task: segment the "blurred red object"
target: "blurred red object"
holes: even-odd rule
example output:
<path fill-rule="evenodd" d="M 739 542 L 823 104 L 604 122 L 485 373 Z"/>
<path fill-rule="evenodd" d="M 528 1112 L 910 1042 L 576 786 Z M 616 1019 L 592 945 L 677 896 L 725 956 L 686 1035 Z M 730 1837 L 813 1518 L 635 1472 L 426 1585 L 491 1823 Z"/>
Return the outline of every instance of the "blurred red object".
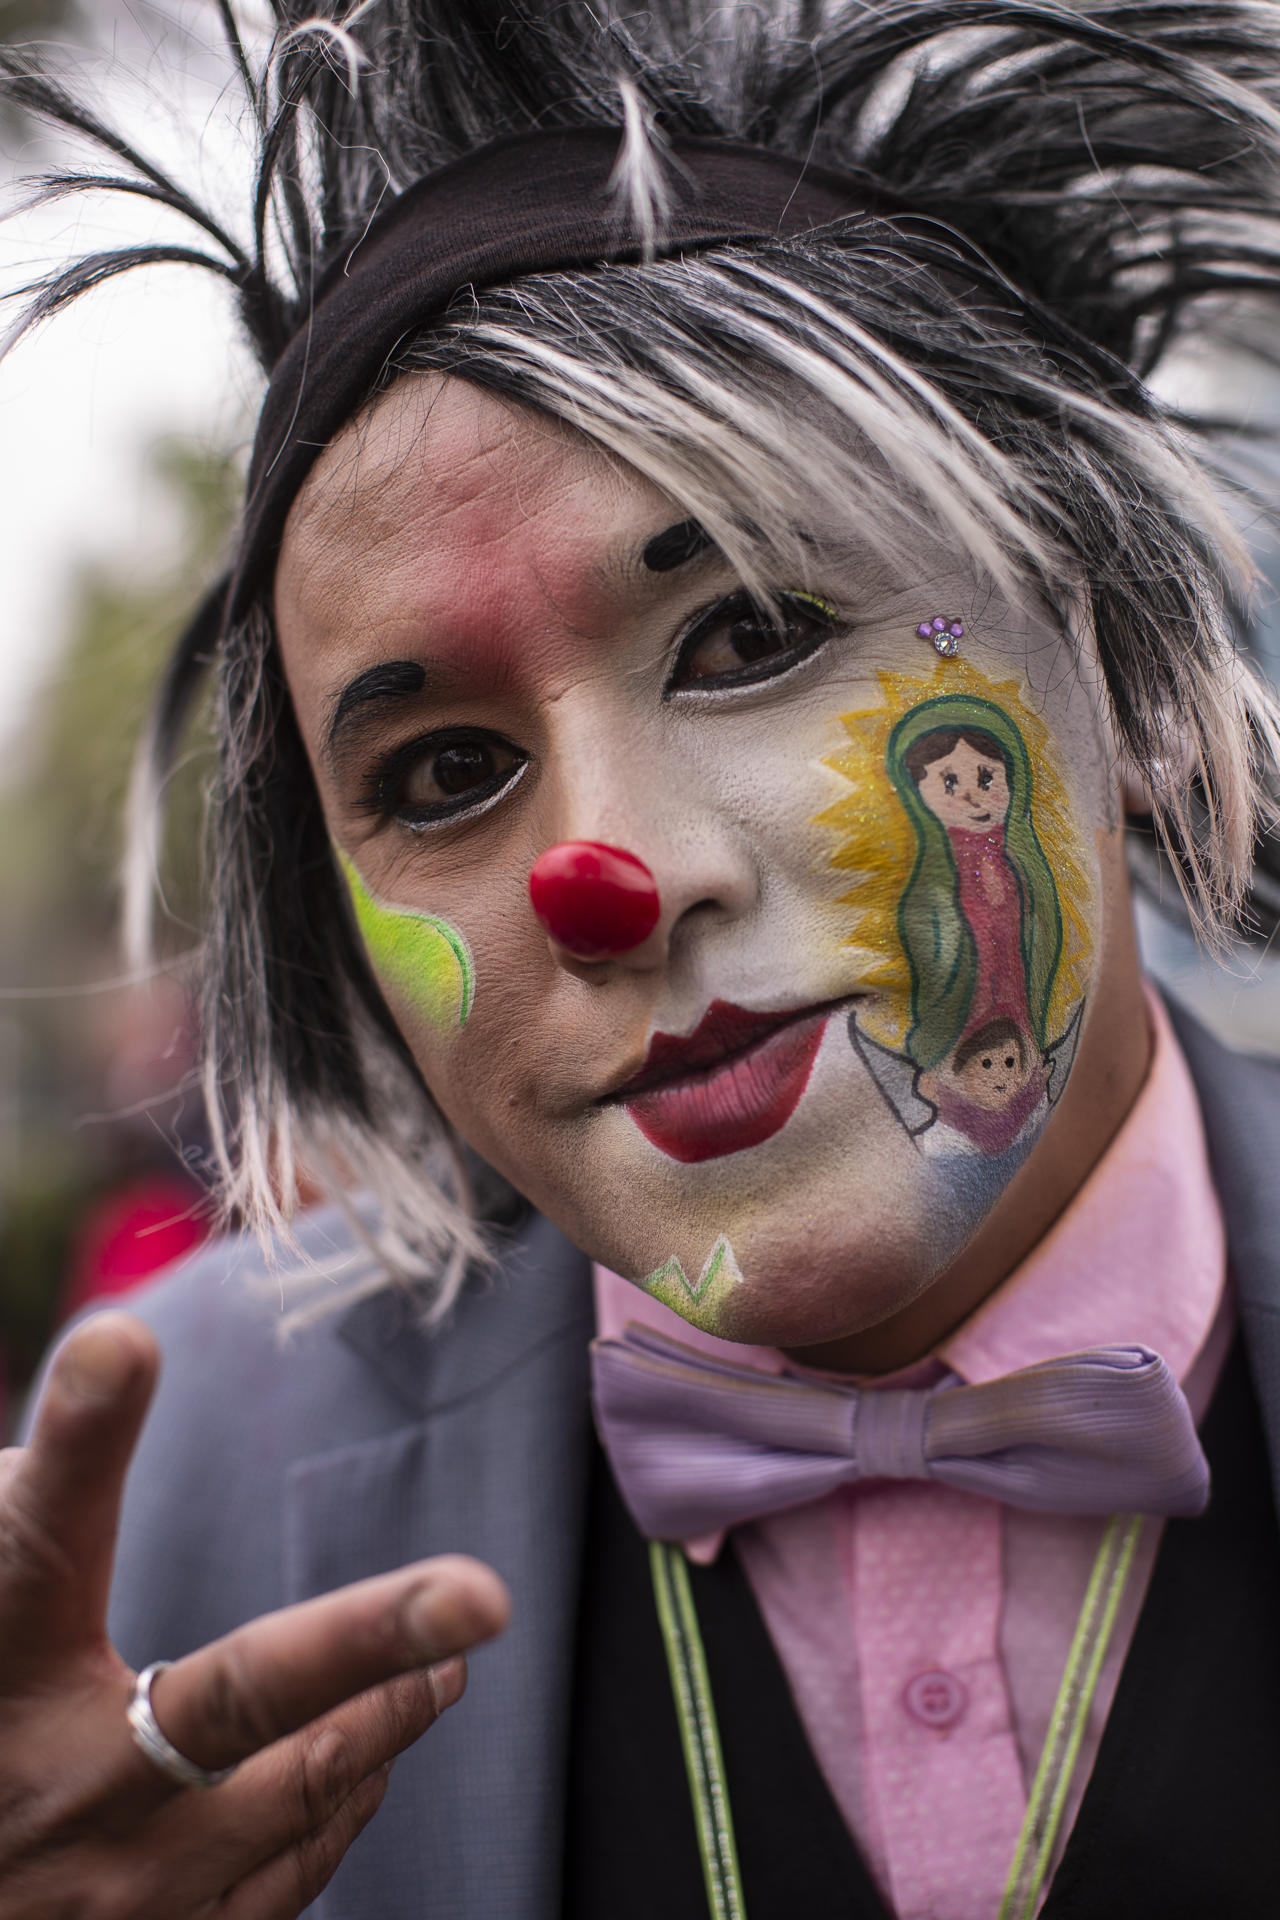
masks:
<path fill-rule="evenodd" d="M 88 1210 L 74 1235 L 62 1311 L 68 1317 L 92 1301 L 123 1295 L 193 1251 L 207 1238 L 209 1229 L 202 1210 L 206 1196 L 196 1183 L 176 1174 L 152 1173 L 127 1183 L 97 1200 Z"/>

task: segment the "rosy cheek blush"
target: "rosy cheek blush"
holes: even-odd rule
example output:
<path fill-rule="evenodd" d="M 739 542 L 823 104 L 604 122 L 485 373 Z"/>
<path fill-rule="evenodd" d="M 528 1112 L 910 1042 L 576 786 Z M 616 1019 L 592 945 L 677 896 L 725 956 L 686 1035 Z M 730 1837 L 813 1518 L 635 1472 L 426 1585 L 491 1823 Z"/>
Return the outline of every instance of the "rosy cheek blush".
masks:
<path fill-rule="evenodd" d="M 337 857 L 352 900 L 357 926 L 377 978 L 401 1005 L 440 1032 L 456 1031 L 466 1024 L 474 1000 L 476 975 L 470 950 L 460 931 L 440 917 L 383 904 L 370 894 L 353 863 L 340 852 Z"/>

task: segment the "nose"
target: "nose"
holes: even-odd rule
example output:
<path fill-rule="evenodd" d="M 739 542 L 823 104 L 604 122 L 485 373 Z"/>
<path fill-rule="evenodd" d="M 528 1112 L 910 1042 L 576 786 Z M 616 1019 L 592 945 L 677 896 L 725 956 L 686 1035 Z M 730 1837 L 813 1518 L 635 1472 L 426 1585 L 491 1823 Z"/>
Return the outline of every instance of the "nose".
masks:
<path fill-rule="evenodd" d="M 600 960 L 622 955 L 641 945 L 655 929 L 661 913 L 659 892 L 653 875 L 643 861 L 627 850 L 598 842 L 570 841 L 551 846 L 536 861 L 529 875 L 529 897 L 535 914 L 555 944 L 581 960 Z"/>

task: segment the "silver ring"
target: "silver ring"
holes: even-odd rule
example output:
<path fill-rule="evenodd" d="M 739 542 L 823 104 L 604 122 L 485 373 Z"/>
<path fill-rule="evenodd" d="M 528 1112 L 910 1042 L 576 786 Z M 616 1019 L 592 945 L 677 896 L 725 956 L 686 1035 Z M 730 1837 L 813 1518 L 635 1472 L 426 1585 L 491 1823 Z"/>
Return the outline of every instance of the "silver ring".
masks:
<path fill-rule="evenodd" d="M 173 1663 L 159 1660 L 137 1674 L 127 1712 L 127 1720 L 133 1740 L 156 1768 L 177 1784 L 192 1788 L 211 1788 L 226 1780 L 237 1770 L 234 1765 L 220 1770 L 206 1769 L 191 1761 L 177 1750 L 158 1726 L 151 1703 L 151 1689 L 154 1678 Z"/>

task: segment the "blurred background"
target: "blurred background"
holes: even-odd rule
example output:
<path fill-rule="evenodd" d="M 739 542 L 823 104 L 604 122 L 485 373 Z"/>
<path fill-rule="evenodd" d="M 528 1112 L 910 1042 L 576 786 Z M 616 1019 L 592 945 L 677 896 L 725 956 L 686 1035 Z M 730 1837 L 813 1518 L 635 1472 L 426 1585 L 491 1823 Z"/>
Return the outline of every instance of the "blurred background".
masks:
<path fill-rule="evenodd" d="M 86 1299 L 122 1291 L 189 1250 L 206 1234 L 202 1110 L 191 1080 L 194 1052 L 189 960 L 198 925 L 200 800 L 209 760 L 199 727 L 174 785 L 156 976 L 126 984 L 116 934 L 123 806 L 131 755 L 157 673 L 200 590 L 215 574 L 236 508 L 259 380 L 235 335 L 228 293 L 204 273 L 164 266 L 109 283 L 0 360 L 0 1209 L 0 1440 L 50 1334 Z M 212 5 L 73 0 L 0 0 L 0 38 L 30 44 L 163 163 L 232 213 L 246 204 L 251 141 L 241 127 Z M 21 178 L 85 156 L 25 117 L 0 108 L 0 197 L 12 215 L 0 229 L 0 289 L 7 291 L 74 254 L 154 237 L 165 228 L 155 209 L 118 194 L 86 206 L 22 211 Z"/>
<path fill-rule="evenodd" d="M 50 1334 L 85 1299 L 122 1291 L 195 1246 L 206 1231 L 203 1124 L 191 1073 L 195 1044 L 188 989 L 199 902 L 199 812 L 209 755 L 198 728 L 174 787 L 158 972 L 150 981 L 124 982 L 116 942 L 122 808 L 131 753 L 157 672 L 185 615 L 214 573 L 233 519 L 260 382 L 233 326 L 229 294 L 207 274 L 160 266 L 104 286 L 0 361 L 0 1227 L 0 1440 Z M 214 0 L 0 0 L 0 38 L 41 45 L 134 139 L 240 227 L 252 147 L 219 43 Z M 67 147 L 21 116 L 0 111 L 0 197 L 17 210 L 0 229 L 0 292 L 78 252 L 152 237 L 164 227 L 153 208 L 117 195 L 94 207 L 21 211 L 21 178 L 68 160 Z M 1150 968 L 1231 1043 L 1280 1054 L 1280 965 L 1248 949 L 1210 965 L 1175 917 L 1144 905 L 1141 931 Z M 1235 389 L 1236 403 L 1261 412 L 1275 396 L 1240 392 L 1240 367 L 1203 367 L 1175 376 Z M 1280 672 L 1280 620 L 1269 597 L 1252 640 L 1271 673 Z M 1259 534 L 1262 561 L 1280 579 L 1276 546 Z M 253 1 L 238 10 L 252 31 Z"/>

